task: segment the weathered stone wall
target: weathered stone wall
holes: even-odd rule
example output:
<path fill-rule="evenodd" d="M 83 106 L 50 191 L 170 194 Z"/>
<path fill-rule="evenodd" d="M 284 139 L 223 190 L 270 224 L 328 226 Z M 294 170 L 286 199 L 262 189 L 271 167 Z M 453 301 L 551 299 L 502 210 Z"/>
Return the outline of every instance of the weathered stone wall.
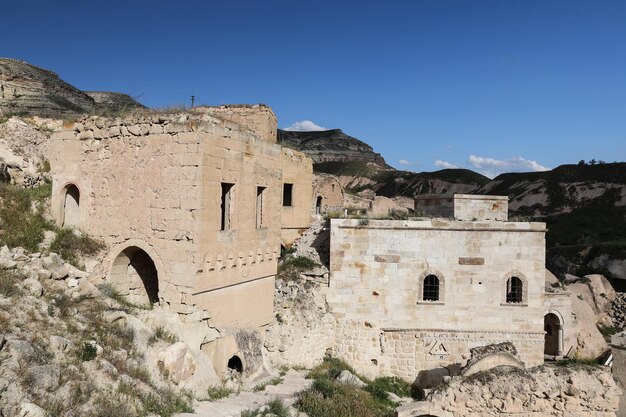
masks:
<path fill-rule="evenodd" d="M 483 220 L 508 221 L 508 197 L 504 196 L 478 195 L 455 194 L 454 199 L 454 215 L 455 219 L 468 221 L 475 220 Z"/>
<path fill-rule="evenodd" d="M 454 195 L 419 195 L 415 197 L 414 204 L 414 211 L 416 215 L 420 215 L 444 218 L 454 218 Z"/>
<path fill-rule="evenodd" d="M 330 286 L 327 299 L 332 312 L 338 320 L 337 355 L 345 358 L 361 372 L 371 376 L 384 373 L 395 374 L 411 381 L 422 371 L 464 362 L 464 354 L 470 347 L 507 341 L 514 343 L 523 361 L 530 365 L 543 363 L 545 259 L 545 223 L 464 222 L 436 219 L 424 221 L 331 220 L 331 222 L 331 241 Z M 523 281 L 523 298 L 521 303 L 506 303 L 506 282 L 514 275 Z M 439 301 L 425 301 L 422 296 L 424 278 L 431 273 L 439 278 Z M 409 371 L 399 371 L 404 366 Z"/>
<path fill-rule="evenodd" d="M 503 196 L 455 194 L 453 195 L 430 195 L 416 196 L 414 209 L 416 214 L 436 217 L 451 218 L 468 221 L 477 220 L 487 220 L 508 221 L 508 197 Z"/>
<path fill-rule="evenodd" d="M 299 181 L 309 184 L 309 188 L 294 189 L 294 197 L 305 208 L 306 216 L 297 217 L 300 227 L 308 226 L 311 191 L 311 162 L 301 153 L 292 150 L 284 151 L 267 135 L 264 122 L 272 111 L 261 106 L 257 133 L 201 111 L 189 114 L 133 116 L 127 119 L 88 118 L 52 135 L 50 156 L 53 181 L 52 211 L 57 223 L 64 223 L 67 187 L 74 184 L 80 192 L 78 222 L 79 229 L 105 241 L 111 248 L 100 275 L 127 292 L 132 270 L 140 274 L 145 265 L 133 265 L 133 259 L 115 263 L 123 252 L 127 257 L 141 249 L 153 261 L 158 277 L 158 298 L 163 306 L 182 315 L 189 322 L 207 320 L 210 326 L 221 328 L 259 327 L 271 322 L 274 282 L 281 241 L 283 167 L 288 167 L 290 177 L 300 168 Z M 254 125 L 254 113 L 246 108 L 249 125 Z"/>
<path fill-rule="evenodd" d="M 283 184 L 292 184 L 292 201 L 290 206 L 286 206 L 282 199 L 282 193 L 279 198 L 280 204 L 281 232 L 282 244 L 289 245 L 295 241 L 311 224 L 312 220 L 311 212 L 312 200 L 312 182 L 313 174 L 312 161 L 302 153 L 288 148 L 283 148 L 282 166 Z"/>
<path fill-rule="evenodd" d="M 340 211 L 345 207 L 344 200 L 344 189 L 340 182 L 333 176 L 325 174 L 317 174 L 314 176 L 313 187 L 313 205 L 312 209 L 313 213 L 317 212 L 318 199 L 321 199 L 321 206 L 319 209 L 319 215 L 331 211 Z"/>
<path fill-rule="evenodd" d="M 277 118 L 269 107 L 261 104 L 255 105 L 227 105 L 204 107 L 197 108 L 196 111 L 203 112 L 233 123 L 239 128 L 242 126 L 256 133 L 259 138 L 273 143 L 277 143 Z"/>

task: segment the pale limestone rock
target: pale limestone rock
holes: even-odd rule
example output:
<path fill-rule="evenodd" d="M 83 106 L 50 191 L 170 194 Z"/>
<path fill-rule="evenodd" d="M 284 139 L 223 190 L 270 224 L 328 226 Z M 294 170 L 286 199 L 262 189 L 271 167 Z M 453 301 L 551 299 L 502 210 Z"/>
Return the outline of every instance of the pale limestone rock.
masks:
<path fill-rule="evenodd" d="M 36 297 L 40 297 L 43 295 L 44 291 L 42 284 L 37 280 L 32 278 L 28 278 L 28 279 L 23 280 L 20 284 L 21 287 L 25 289 L 31 294 Z"/>
<path fill-rule="evenodd" d="M 336 379 L 339 382 L 349 385 L 353 385 L 360 388 L 364 387 L 366 384 L 359 378 L 347 370 L 343 370 Z"/>
<path fill-rule="evenodd" d="M 16 417 L 47 417 L 48 413 L 43 409 L 36 405 L 32 403 L 21 403 L 18 408 Z"/>
<path fill-rule="evenodd" d="M 190 378 L 196 372 L 196 363 L 194 358 L 188 345 L 182 342 L 177 342 L 167 347 L 163 352 L 159 354 L 158 359 L 169 373 L 171 380 L 178 384 Z"/>

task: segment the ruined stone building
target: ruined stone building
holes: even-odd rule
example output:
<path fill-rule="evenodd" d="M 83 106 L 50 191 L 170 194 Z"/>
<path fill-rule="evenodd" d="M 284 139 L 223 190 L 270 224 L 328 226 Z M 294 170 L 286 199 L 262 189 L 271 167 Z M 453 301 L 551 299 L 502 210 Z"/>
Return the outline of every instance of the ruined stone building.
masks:
<path fill-rule="evenodd" d="M 346 360 L 360 372 L 368 376 L 395 375 L 424 387 L 438 385 L 444 376 L 456 374 L 468 358 L 470 348 L 508 341 L 514 344 L 522 361 L 531 366 L 543 363 L 545 355 L 560 356 L 575 342 L 575 331 L 567 293 L 546 293 L 545 244 L 545 223 L 508 222 L 508 197 L 462 195 L 440 197 L 426 196 L 416 199 L 415 212 L 435 217 L 412 221 L 335 219 L 331 221 L 330 278 L 327 301 L 337 321 L 335 354 Z"/>
<path fill-rule="evenodd" d="M 156 303 L 178 314 L 188 326 L 186 340 L 193 348 L 200 348 L 211 356 L 218 373 L 225 368 L 229 359 L 241 354 L 234 337 L 228 335 L 230 329 L 258 329 L 272 321 L 274 281 L 281 244 L 290 244 L 311 222 L 312 162 L 300 152 L 284 148 L 276 143 L 276 118 L 270 108 L 262 105 L 199 108 L 188 113 L 130 116 L 126 119 L 93 117 L 78 123 L 68 123 L 62 131 L 53 133 L 50 148 L 53 185 L 52 205 L 54 218 L 59 225 L 72 226 L 106 242 L 109 249 L 103 263 L 101 278 L 135 303 Z M 209 328 L 219 328 L 221 337 L 210 336 Z M 237 357 L 244 362 L 236 366 L 246 368 L 245 357 Z"/>

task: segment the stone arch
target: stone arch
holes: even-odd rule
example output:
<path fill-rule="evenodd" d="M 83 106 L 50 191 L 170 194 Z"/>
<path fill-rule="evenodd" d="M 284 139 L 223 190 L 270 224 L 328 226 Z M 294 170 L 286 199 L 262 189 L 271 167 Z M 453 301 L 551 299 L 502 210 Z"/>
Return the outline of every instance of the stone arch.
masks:
<path fill-rule="evenodd" d="M 502 284 L 502 291 L 501 304 L 518 305 L 526 305 L 528 298 L 528 281 L 525 275 L 516 269 L 508 273 L 503 277 Z M 522 288 L 517 287 L 518 285 Z"/>
<path fill-rule="evenodd" d="M 73 183 L 68 183 L 62 188 L 61 202 L 62 206 L 61 225 L 63 227 L 80 227 L 80 191 L 77 185 Z"/>
<path fill-rule="evenodd" d="M 130 244 L 116 251 L 117 255 L 112 263 L 108 279 L 113 286 L 118 291 L 131 302 L 138 304 L 158 303 L 160 299 L 159 294 L 159 267 L 151 250 L 147 251 L 144 247 Z"/>
<path fill-rule="evenodd" d="M 418 280 L 418 303 L 443 303 L 445 299 L 445 279 L 443 274 L 439 270 L 433 269 L 429 269 L 420 273 Z M 428 292 L 428 285 L 434 283 L 432 277 L 436 278 L 438 290 L 436 300 L 432 299 L 432 297 L 425 297 L 425 292 Z"/>
<path fill-rule="evenodd" d="M 545 344 L 544 345 L 544 354 L 552 356 L 561 356 L 563 353 L 563 318 L 556 310 L 550 310 L 544 317 Z"/>

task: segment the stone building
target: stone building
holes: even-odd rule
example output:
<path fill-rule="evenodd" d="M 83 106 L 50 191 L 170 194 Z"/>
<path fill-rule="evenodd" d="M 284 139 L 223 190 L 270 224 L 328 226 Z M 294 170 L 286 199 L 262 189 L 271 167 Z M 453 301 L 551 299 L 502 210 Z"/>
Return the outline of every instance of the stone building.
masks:
<path fill-rule="evenodd" d="M 77 123 L 68 123 L 65 129 L 52 135 L 50 159 L 53 182 L 52 206 L 54 218 L 59 225 L 72 226 L 106 242 L 109 249 L 100 272 L 102 278 L 135 303 L 159 303 L 162 307 L 178 314 L 188 327 L 185 341 L 209 354 L 218 373 L 236 356 L 239 361 L 235 366 L 249 372 L 255 371 L 235 339 L 237 329 L 257 330 L 272 320 L 274 281 L 281 244 L 288 244 L 311 223 L 312 163 L 303 153 L 282 147 L 276 143 L 276 118 L 270 108 L 262 105 L 199 108 L 187 113 L 134 115 L 124 119 L 92 117 Z M 220 337 L 215 340 L 215 328 L 219 329 Z"/>
<path fill-rule="evenodd" d="M 315 174 L 313 180 L 313 200 L 314 206 L 312 211 L 316 214 L 323 214 L 330 211 L 341 212 L 344 207 L 344 196 L 345 192 L 343 187 L 336 177 L 326 174 Z"/>
<path fill-rule="evenodd" d="M 437 385 L 444 376 L 456 374 L 468 358 L 470 348 L 500 342 L 513 342 L 523 362 L 530 366 L 543 363 L 545 353 L 555 356 L 561 355 L 575 340 L 575 330 L 563 326 L 572 321 L 567 293 L 546 295 L 545 242 L 545 223 L 508 222 L 508 202 L 506 197 L 456 195 L 443 198 L 421 198 L 416 200 L 416 213 L 430 214 L 438 217 L 411 221 L 365 220 L 336 219 L 331 221 L 330 278 L 327 301 L 337 321 L 336 355 L 345 359 L 366 376 L 395 375 L 424 387 Z"/>

